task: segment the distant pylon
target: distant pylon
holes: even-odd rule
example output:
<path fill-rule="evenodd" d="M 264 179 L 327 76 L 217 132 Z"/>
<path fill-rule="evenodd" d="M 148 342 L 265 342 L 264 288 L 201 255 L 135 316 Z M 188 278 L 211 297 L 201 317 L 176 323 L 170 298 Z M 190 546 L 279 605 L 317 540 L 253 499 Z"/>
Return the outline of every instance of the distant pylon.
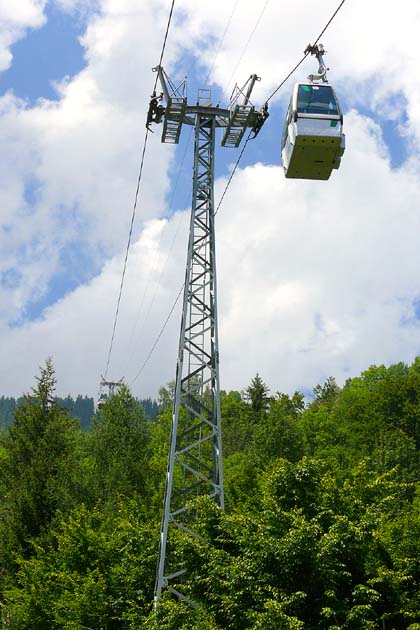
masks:
<path fill-rule="evenodd" d="M 103 376 L 101 376 L 100 389 L 96 405 L 97 409 L 100 409 L 114 394 L 116 389 L 120 389 L 118 388 L 123 384 L 124 378 L 123 376 L 118 382 L 113 381 L 109 381 L 105 380 Z M 105 388 L 108 388 L 108 393 L 106 393 L 102 390 Z"/>

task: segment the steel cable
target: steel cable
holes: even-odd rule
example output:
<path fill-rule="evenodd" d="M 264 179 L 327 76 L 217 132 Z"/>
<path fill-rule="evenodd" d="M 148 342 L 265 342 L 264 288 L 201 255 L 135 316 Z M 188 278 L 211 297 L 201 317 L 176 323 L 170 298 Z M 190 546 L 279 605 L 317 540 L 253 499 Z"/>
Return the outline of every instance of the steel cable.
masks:
<path fill-rule="evenodd" d="M 149 131 L 150 130 L 146 129 L 142 153 L 139 173 L 133 209 L 130 226 L 128 239 L 125 256 L 120 286 L 118 297 L 111 338 L 104 378 L 106 381 L 114 341 L 120 306 L 126 271 L 129 251 L 132 235 L 138 200 L 145 156 Z"/>
<path fill-rule="evenodd" d="M 219 41 L 217 49 L 211 65 L 207 75 L 205 83 L 206 85 L 211 77 L 212 71 L 214 67 L 217 58 L 219 54 L 232 20 L 234 14 L 236 10 L 239 0 L 235 0 L 235 2 L 230 15 L 227 22 L 225 29 L 222 36 Z"/>
<path fill-rule="evenodd" d="M 127 350 L 127 357 L 126 366 L 123 371 L 126 372 L 134 354 L 136 345 L 135 338 L 140 334 L 135 334 L 140 321 L 149 287 L 152 270 L 149 270 L 148 276 L 140 303 L 137 310 L 137 313 L 130 337 Z M 179 223 L 163 267 L 156 282 L 156 286 L 154 294 L 141 324 L 144 327 L 156 297 L 158 287 L 162 279 L 163 273 L 172 251 L 179 228 Z M 178 170 L 174 186 L 172 191 L 171 198 L 168 205 L 169 211 L 172 208 L 186 156 L 193 129 L 191 127 L 186 143 L 184 152 Z M 163 234 L 168 224 L 166 223 L 161 232 L 156 248 L 155 255 L 155 259 L 157 259 L 162 239 Z M 186 205 L 187 201 L 183 204 Z"/>
<path fill-rule="evenodd" d="M 130 226 L 123 268 L 114 321 L 105 372 L 105 380 L 106 380 L 108 372 L 116 331 L 122 294 L 124 283 L 127 265 L 128 256 L 131 242 L 138 201 L 143 169 L 149 131 L 147 127 L 144 139 L 139 172 Z M 160 56 L 159 65 L 161 65 L 165 50 L 170 26 L 172 18 L 175 0 L 172 0 L 171 6 Z M 155 92 L 158 78 L 156 75 L 153 92 Z"/>
<path fill-rule="evenodd" d="M 221 197 L 215 212 L 215 216 L 216 216 L 225 196 L 225 195 L 234 176 L 240 161 L 242 157 L 246 147 L 248 143 L 251 138 L 251 131 L 250 131 L 243 146 L 235 165 L 232 171 L 228 181 L 224 190 Z"/>
<path fill-rule="evenodd" d="M 267 7 L 270 0 L 266 0 L 266 1 L 257 19 L 253 29 L 244 47 L 234 68 L 229 79 L 226 84 L 223 90 L 222 99 L 225 94 L 227 94 L 227 89 L 239 66 L 252 39 L 259 25 Z"/>
<path fill-rule="evenodd" d="M 146 366 L 152 355 L 166 327 L 180 297 L 184 288 L 184 283 L 180 289 L 175 300 L 157 337 L 141 367 L 134 378 L 129 384 L 130 388 L 133 384 L 141 374 Z"/>
<path fill-rule="evenodd" d="M 308 50 L 301 59 L 288 74 L 270 96 L 266 99 L 266 103 L 268 103 L 286 82 L 290 77 L 303 62 L 310 53 Z M 326 31 L 341 8 L 346 0 L 342 0 L 337 8 L 321 32 L 316 39 L 313 45 L 314 47 L 318 43 L 320 39 Z"/>

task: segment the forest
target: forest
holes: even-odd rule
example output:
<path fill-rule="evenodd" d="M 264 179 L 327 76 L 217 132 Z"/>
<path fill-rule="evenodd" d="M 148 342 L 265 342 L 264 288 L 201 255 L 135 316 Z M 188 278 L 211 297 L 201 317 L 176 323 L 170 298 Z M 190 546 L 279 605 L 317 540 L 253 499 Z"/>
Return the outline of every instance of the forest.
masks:
<path fill-rule="evenodd" d="M 186 587 L 197 607 L 188 606 L 165 592 L 155 612 L 153 598 L 172 409 L 172 386 L 160 389 L 158 415 L 150 420 L 141 404 L 124 385 L 86 424 L 55 398 L 56 377 L 50 359 L 40 370 L 31 392 L 17 401 L 8 422 L 2 424 L 0 450 L 0 628 L 26 630 L 148 630 L 420 630 L 420 357 L 410 365 L 372 366 L 339 388 L 332 377 L 314 388 L 310 402 L 300 393 L 270 392 L 258 373 L 243 391 L 221 392 L 226 506 L 224 512 L 205 497 L 197 497 L 196 518 L 206 546 L 180 532 L 178 547 L 188 574 Z"/>
<path fill-rule="evenodd" d="M 68 411 L 70 417 L 78 419 L 82 429 L 89 430 L 95 411 L 95 403 L 92 397 L 78 395 L 75 399 L 69 395 L 64 398 L 55 397 L 55 401 Z M 17 406 L 23 401 L 23 397 L 17 399 L 13 397 L 0 396 L 0 430 L 6 428 L 12 424 Z M 159 411 L 159 406 L 157 401 L 150 398 L 138 400 L 144 410 L 146 417 L 150 420 L 154 419 L 157 415 Z"/>

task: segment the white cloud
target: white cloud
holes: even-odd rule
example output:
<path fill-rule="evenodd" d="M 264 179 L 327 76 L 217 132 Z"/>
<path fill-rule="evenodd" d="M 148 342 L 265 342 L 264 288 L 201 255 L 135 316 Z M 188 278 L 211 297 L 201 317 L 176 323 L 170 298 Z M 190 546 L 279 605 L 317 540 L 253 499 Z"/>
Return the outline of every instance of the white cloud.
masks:
<path fill-rule="evenodd" d="M 394 105 L 389 107 L 389 116 L 393 118 L 395 110 L 406 109 L 412 129 L 420 139 L 420 88 L 417 80 L 419 55 L 417 41 L 420 24 L 418 0 L 405 0 L 403 11 L 399 4 L 388 0 L 353 0 L 344 4 L 321 40 L 327 50 L 326 63 L 330 66 L 329 79 L 337 84 L 351 105 L 368 105 L 383 114 L 391 98 Z M 241 86 L 254 71 L 263 78 L 254 88 L 254 101 L 261 104 L 303 55 L 306 45 L 313 42 L 338 6 L 337 0 L 330 0 L 320 3 L 313 0 L 297 0 L 288 3 L 274 2 L 269 3 L 254 34 L 241 58 L 242 53 L 266 2 L 238 3 L 221 51 L 214 64 L 212 75 L 214 81 L 225 88 L 225 97 L 229 96 L 235 81 Z M 217 0 L 211 3 L 198 3 L 193 0 L 178 0 L 177 7 L 182 7 L 187 16 L 180 37 L 202 62 L 211 65 L 221 35 L 235 4 L 234 0 L 228 3 Z M 316 59 L 309 57 L 274 99 L 287 101 L 292 83 L 317 69 Z M 237 68 L 232 79 L 233 68 Z"/>
<path fill-rule="evenodd" d="M 151 69 L 158 54 L 161 34 L 157 28 L 153 8 L 145 3 L 139 11 L 127 11 L 133 2 L 108 2 L 100 16 L 92 15 L 83 42 L 88 63 L 82 72 L 58 85 L 60 99 L 56 101 L 40 100 L 33 108 L 9 93 L 0 98 L 0 127 L 3 131 L 0 152 L 5 167 L 2 172 L 2 223 L 7 227 L 0 234 L 3 255 L 0 264 L 0 272 L 7 272 L 17 263 L 21 280 L 11 292 L 11 299 L 5 300 L 8 319 L 14 319 L 27 301 L 45 293 L 48 283 L 57 270 L 61 250 L 70 243 L 75 243 L 89 253 L 95 263 L 100 264 L 125 246 L 134 198 L 142 145 L 145 132 L 144 124 L 152 76 Z M 163 200 L 168 186 L 166 171 L 172 151 L 152 139 L 149 143 L 147 160 L 145 164 L 135 234 L 142 221 L 164 212 Z M 137 45 L 139 21 L 147 34 L 140 49 Z M 26 194 L 35 190 L 36 198 L 28 202 Z M 148 77 L 143 82 L 137 77 Z"/>
<path fill-rule="evenodd" d="M 273 390 L 289 391 L 296 387 L 309 388 L 328 375 L 335 375 L 340 382 L 374 362 L 411 361 L 420 348 L 420 326 L 414 317 L 412 302 L 420 295 L 418 234 L 420 227 L 417 199 L 420 193 L 420 181 L 407 170 L 392 171 L 378 139 L 377 129 L 371 121 L 352 112 L 346 120 L 354 145 L 341 169 L 328 183 L 285 180 L 280 167 L 266 167 L 260 164 L 237 172 L 217 220 L 221 367 L 222 387 L 243 388 L 258 371 Z M 101 274 L 88 286 L 80 288 L 46 313 L 43 321 L 30 323 L 9 337 L 10 352 L 20 343 L 28 349 L 11 361 L 18 363 L 9 374 L 22 370 L 28 384 L 45 351 L 54 355 L 63 394 L 69 389 L 94 393 L 99 371 L 105 364 L 122 264 L 121 257 L 107 263 Z M 123 374 L 130 383 L 147 356 L 182 282 L 187 233 L 188 212 L 164 222 L 150 221 L 132 250 L 109 376 L 119 378 Z M 173 377 L 179 326 L 179 305 L 149 365 L 133 388 L 140 395 L 153 394 L 159 385 Z M 26 356 L 34 358 L 28 366 Z M 180 221 L 181 229 L 174 239 Z"/>
<path fill-rule="evenodd" d="M 47 0 L 19 0 L 19 2 L 12 2 L 9 0 L 0 0 L 0 72 L 8 69 L 12 61 L 12 54 L 11 49 L 12 45 L 20 39 L 24 37 L 27 30 L 41 27 L 46 21 L 44 10 Z"/>
<path fill-rule="evenodd" d="M 42 319 L 28 323 L 18 328 L 0 330 L 2 345 L 8 368 L 2 375 L 2 386 L 5 391 L 18 395 L 23 389 L 28 390 L 33 382 L 33 376 L 48 355 L 53 357 L 59 382 L 58 389 L 63 395 L 69 392 L 88 392 L 96 396 L 100 373 L 105 369 L 123 263 L 122 257 L 118 256 L 106 263 L 101 273 L 87 285 L 81 286 L 55 305 L 46 310 Z M 188 216 L 185 212 L 173 217 L 168 227 L 165 220 L 149 222 L 131 251 L 112 361 L 108 377 L 118 379 L 123 375 L 131 382 L 145 359 L 180 288 L 180 265 L 173 266 L 167 265 L 169 250 L 176 261 L 182 261 L 186 247 Z M 173 360 L 168 361 L 168 355 L 175 356 L 177 343 L 178 317 L 174 316 L 146 373 L 139 381 L 140 391 L 155 392 L 156 383 L 164 383 L 173 377 Z"/>
<path fill-rule="evenodd" d="M 222 388 L 244 388 L 258 370 L 273 390 L 309 388 L 331 373 L 342 380 L 374 363 L 411 360 L 420 349 L 420 331 L 411 305 L 420 293 L 418 242 L 420 175 L 416 160 L 420 136 L 420 97 L 417 86 L 419 54 L 415 44 L 420 18 L 416 1 L 406 0 L 404 12 L 390 2 L 346 3 L 323 40 L 340 93 L 355 109 L 346 116 L 347 148 L 340 170 L 327 182 L 285 181 L 280 165 L 256 165 L 237 172 L 217 218 L 221 364 Z M 61 393 L 94 393 L 106 361 L 120 279 L 143 137 L 145 112 L 153 79 L 150 68 L 157 63 L 169 7 L 164 1 L 104 0 L 96 13 L 90 13 L 83 41 L 87 67 L 78 75 L 59 84 L 58 102 L 41 101 L 31 108 L 9 94 L 0 98 L 1 163 L 0 192 L 3 229 L 0 233 L 2 287 L 0 291 L 0 342 L 7 358 L 1 377 L 3 393 L 18 394 L 31 385 L 38 366 L 49 354 L 55 358 Z M 163 220 L 173 150 L 159 142 L 159 134 L 150 137 L 136 225 L 109 376 L 131 381 L 144 361 L 183 282 L 188 216 L 187 211 Z M 270 3 L 233 79 L 242 82 L 254 71 L 263 76 L 255 95 L 257 104 L 279 83 L 335 9 L 337 3 L 298 0 L 294 3 Z M 178 1 L 170 34 L 165 65 L 182 79 L 185 69 L 176 63 L 186 49 L 194 52 L 208 69 L 234 3 Z M 60 265 L 60 251 L 75 241 L 101 268 L 97 276 L 46 310 L 42 319 L 10 328 L 8 321 L 18 318 L 34 295 L 42 295 Z M 214 67 L 213 78 L 224 87 L 262 8 L 262 4 L 240 3 Z M 152 394 L 174 375 L 179 326 L 179 304 L 155 353 L 133 389 L 140 395 Z M 379 126 L 385 119 L 396 120 L 411 140 L 408 162 L 394 170 Z M 74 0 L 56 0 L 65 11 L 80 10 L 82 4 Z M 358 111 L 366 103 L 375 112 L 375 121 Z M 314 70 L 314 64 L 307 60 L 300 76 Z M 288 99 L 289 87 L 278 96 L 282 103 Z M 218 198 L 226 181 L 217 181 Z M 275 107 L 264 134 L 278 112 Z M 262 133 L 256 143 L 266 142 Z"/>
<path fill-rule="evenodd" d="M 341 382 L 348 375 L 356 374 L 373 362 L 410 361 L 420 350 L 420 326 L 413 318 L 412 302 L 420 295 L 418 235 L 420 227 L 418 204 L 420 181 L 407 170 L 392 171 L 373 123 L 353 112 L 347 116 L 346 124 L 351 143 L 341 168 L 328 183 L 284 180 L 280 167 L 270 168 L 258 165 L 241 172 L 233 181 L 224 209 L 219 215 L 219 275 L 222 294 L 229 297 L 220 300 L 222 353 L 225 363 L 221 373 L 237 388 L 248 382 L 258 370 L 273 388 L 311 387 L 321 376 L 336 375 Z M 409 313 L 412 319 L 404 324 Z"/>

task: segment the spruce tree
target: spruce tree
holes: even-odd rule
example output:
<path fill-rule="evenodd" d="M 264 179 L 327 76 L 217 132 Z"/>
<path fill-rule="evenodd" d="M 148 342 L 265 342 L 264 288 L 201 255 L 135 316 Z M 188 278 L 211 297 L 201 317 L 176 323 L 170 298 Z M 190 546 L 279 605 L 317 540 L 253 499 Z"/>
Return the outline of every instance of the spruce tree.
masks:
<path fill-rule="evenodd" d="M 73 453 L 76 436 L 76 424 L 55 401 L 54 397 L 56 380 L 52 360 L 48 359 L 40 372 L 36 385 L 17 407 L 14 420 L 4 441 L 4 458 L 2 468 L 2 477 L 7 490 L 0 513 L 0 567 L 4 570 L 10 569 L 13 564 L 10 559 L 16 554 L 27 556 L 32 548 L 31 540 L 37 537 L 50 522 L 58 509 L 68 506 L 68 494 L 69 462 Z"/>
<path fill-rule="evenodd" d="M 257 372 L 257 374 L 252 380 L 250 385 L 245 390 L 245 398 L 251 405 L 252 409 L 256 414 L 267 409 L 269 399 L 268 392 L 269 394 L 269 389 Z"/>

